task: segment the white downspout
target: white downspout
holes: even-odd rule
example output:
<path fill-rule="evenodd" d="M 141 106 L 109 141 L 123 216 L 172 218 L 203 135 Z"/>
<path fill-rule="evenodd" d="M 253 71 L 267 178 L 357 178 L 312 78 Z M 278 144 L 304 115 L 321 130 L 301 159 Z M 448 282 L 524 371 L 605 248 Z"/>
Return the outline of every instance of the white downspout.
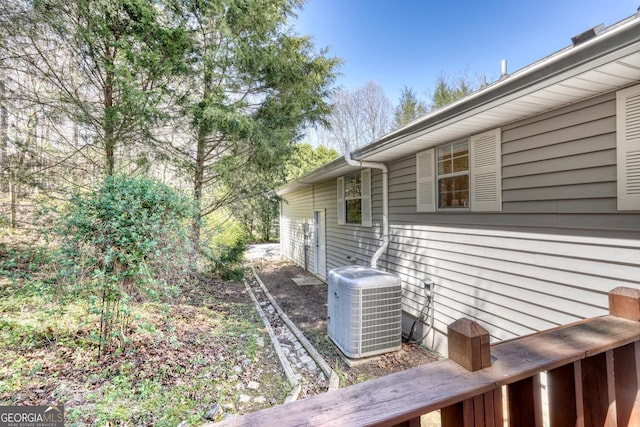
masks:
<path fill-rule="evenodd" d="M 389 233 L 388 212 L 389 208 L 388 197 L 388 169 L 385 164 L 381 163 L 352 160 L 351 153 L 348 141 L 345 145 L 345 150 L 344 159 L 348 165 L 363 168 L 372 168 L 382 170 L 383 208 L 382 235 L 382 241 L 381 245 L 372 257 L 370 263 L 372 268 L 377 268 L 377 262 L 381 255 L 387 250 L 389 243 Z"/>

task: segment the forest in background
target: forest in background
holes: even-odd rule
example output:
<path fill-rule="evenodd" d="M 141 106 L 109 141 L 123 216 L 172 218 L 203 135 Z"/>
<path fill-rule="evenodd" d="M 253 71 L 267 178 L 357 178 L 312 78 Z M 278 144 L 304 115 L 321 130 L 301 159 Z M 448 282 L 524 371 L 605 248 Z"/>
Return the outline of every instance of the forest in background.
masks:
<path fill-rule="evenodd" d="M 429 102 L 420 101 L 411 88 L 405 88 L 395 108 L 374 81 L 354 89 L 333 87 L 342 60 L 314 47 L 309 37 L 291 33 L 290 25 L 303 2 L 299 0 L 241 1 L 161 0 L 152 2 L 136 0 L 63 1 L 59 0 L 8 0 L 0 9 L 0 107 L 1 225 L 12 228 L 31 226 L 34 204 L 68 200 L 72 194 L 94 191 L 108 175 L 146 176 L 166 184 L 193 199 L 191 237 L 197 253 L 207 252 L 221 230 L 239 229 L 245 240 L 267 241 L 278 237 L 273 225 L 278 211 L 278 199 L 273 192 L 278 186 L 336 157 L 348 141 L 353 148 L 366 144 L 424 114 L 470 93 L 475 88 L 465 73 L 451 82 L 441 76 Z M 316 128 L 320 145 L 314 148 L 301 144 L 308 132 Z"/>
<path fill-rule="evenodd" d="M 287 24 L 301 3 L 293 1 L 257 1 L 208 2 L 204 1 L 156 1 L 109 0 L 65 2 L 57 0 L 35 1 L 11 0 L 3 5 L 0 16 L 3 32 L 0 36 L 0 152 L 3 201 L 0 221 L 13 228 L 32 223 L 19 207 L 22 202 L 66 200 L 73 194 L 91 192 L 110 175 L 145 176 L 161 181 L 193 199 L 191 234 L 198 253 L 201 239 L 201 228 L 212 229 L 236 219 L 230 213 L 243 211 L 243 220 L 254 215 L 247 231 L 256 239 L 271 239 L 259 222 L 274 209 L 273 189 L 290 178 L 285 163 L 289 159 L 296 168 L 314 168 L 337 154 L 325 149 L 310 150 L 298 146 L 304 128 L 321 122 L 330 110 L 327 100 L 339 61 L 315 50 L 308 37 L 289 34 Z M 214 225 L 205 224 L 214 215 Z"/>
<path fill-rule="evenodd" d="M 279 403 L 288 391 L 272 352 L 257 345 L 264 338 L 250 299 L 243 295 L 243 251 L 250 240 L 272 240 L 278 200 L 273 190 L 294 175 L 336 157 L 336 151 L 301 143 L 302 129 L 322 122 L 330 110 L 328 101 L 339 60 L 315 49 L 309 38 L 289 33 L 287 24 L 302 3 L 296 0 L 240 0 L 218 1 L 184 0 L 9 0 L 0 5 L 0 288 L 0 404 L 5 405 L 66 405 L 66 421 L 75 425 L 189 425 L 215 419 L 209 408 L 225 404 L 225 410 L 235 413 Z M 264 403 L 238 401 L 238 381 L 260 380 Z"/>

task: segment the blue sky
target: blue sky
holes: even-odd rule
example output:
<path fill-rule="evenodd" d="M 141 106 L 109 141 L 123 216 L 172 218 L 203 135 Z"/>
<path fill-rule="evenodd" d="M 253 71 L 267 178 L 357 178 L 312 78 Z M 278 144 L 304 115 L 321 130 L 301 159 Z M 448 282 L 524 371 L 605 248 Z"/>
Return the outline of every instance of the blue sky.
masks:
<path fill-rule="evenodd" d="M 575 0 L 501 1 L 489 0 L 469 2 L 460 1 L 354 0 L 308 0 L 293 27 L 301 35 L 312 35 L 316 49 L 328 47 L 330 55 L 341 57 L 344 61 L 337 84 L 346 88 L 360 87 L 371 79 L 381 86 L 392 103 L 397 104 L 403 86 L 411 87 L 421 99 L 426 100 L 439 75 L 458 76 L 466 72 L 472 77 L 485 74 L 490 82 L 500 76 L 500 61 L 506 58 L 510 74 L 571 44 L 571 37 L 602 23 L 608 26 L 636 13 L 640 0 Z"/>

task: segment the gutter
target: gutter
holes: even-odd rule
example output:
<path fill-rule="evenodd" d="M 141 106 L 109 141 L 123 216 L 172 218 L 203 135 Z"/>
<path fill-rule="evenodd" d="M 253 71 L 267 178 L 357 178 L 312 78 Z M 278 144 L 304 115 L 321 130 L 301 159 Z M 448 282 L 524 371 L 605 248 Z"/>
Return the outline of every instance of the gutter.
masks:
<path fill-rule="evenodd" d="M 361 168 L 372 168 L 381 170 L 383 180 L 382 184 L 383 194 L 383 215 L 382 238 L 381 245 L 372 257 L 370 262 L 371 268 L 376 269 L 377 267 L 377 262 L 381 255 L 387 250 L 389 243 L 389 232 L 388 213 L 389 209 L 388 196 L 388 169 L 386 165 L 382 163 L 354 160 L 351 155 L 350 144 L 349 146 L 348 140 L 345 144 L 345 150 L 344 159 L 348 165 Z"/>

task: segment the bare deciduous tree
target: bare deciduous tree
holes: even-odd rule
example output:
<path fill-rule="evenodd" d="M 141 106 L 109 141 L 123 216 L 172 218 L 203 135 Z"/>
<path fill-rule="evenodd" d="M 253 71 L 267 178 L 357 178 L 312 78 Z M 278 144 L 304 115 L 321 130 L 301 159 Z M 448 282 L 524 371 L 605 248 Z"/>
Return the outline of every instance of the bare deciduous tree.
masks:
<path fill-rule="evenodd" d="M 368 144 L 389 132 L 393 115 L 393 107 L 383 90 L 377 83 L 370 81 L 362 87 L 351 90 L 337 90 L 332 97 L 333 110 L 328 120 L 330 125 L 329 131 L 339 146 L 340 150 L 344 153 L 347 142 L 352 149 Z"/>

